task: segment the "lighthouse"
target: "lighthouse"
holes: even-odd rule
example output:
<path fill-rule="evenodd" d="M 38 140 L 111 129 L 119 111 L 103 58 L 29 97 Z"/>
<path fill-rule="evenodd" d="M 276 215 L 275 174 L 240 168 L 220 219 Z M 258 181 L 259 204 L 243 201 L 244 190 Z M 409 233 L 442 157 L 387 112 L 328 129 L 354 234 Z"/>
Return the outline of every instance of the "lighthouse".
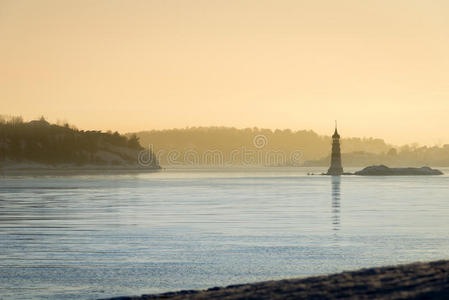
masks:
<path fill-rule="evenodd" d="M 342 175 L 343 174 L 343 170 L 341 161 L 340 142 L 340 136 L 337 129 L 337 123 L 335 120 L 335 130 L 333 135 L 332 136 L 332 141 L 333 139 L 332 145 L 331 164 L 329 169 L 328 170 L 327 175 L 338 176 Z"/>

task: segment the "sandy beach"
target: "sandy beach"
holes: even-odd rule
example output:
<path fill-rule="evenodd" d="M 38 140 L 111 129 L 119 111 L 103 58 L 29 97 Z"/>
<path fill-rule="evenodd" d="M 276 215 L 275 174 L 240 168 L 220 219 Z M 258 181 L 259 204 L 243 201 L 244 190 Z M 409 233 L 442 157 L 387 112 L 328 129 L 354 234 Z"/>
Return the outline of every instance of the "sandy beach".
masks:
<path fill-rule="evenodd" d="M 442 299 L 449 299 L 449 260 L 431 262 L 363 269 L 356 271 L 344 272 L 331 275 L 294 279 L 288 279 L 276 281 L 269 281 L 250 284 L 235 285 L 224 287 L 216 287 L 205 290 L 189 290 L 153 295 L 131 296 L 111 298 L 110 300 L 177 299 Z"/>

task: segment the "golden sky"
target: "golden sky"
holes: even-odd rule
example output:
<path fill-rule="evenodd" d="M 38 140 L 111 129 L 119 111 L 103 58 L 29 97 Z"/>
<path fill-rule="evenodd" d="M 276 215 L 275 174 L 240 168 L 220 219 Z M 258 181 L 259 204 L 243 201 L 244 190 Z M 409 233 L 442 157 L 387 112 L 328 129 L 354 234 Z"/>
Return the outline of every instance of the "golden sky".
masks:
<path fill-rule="evenodd" d="M 117 130 L 121 132 L 178 127 L 219 125 L 241 127 L 312 129 L 322 134 L 332 133 L 334 119 L 338 119 L 342 136 L 379 137 L 396 144 L 415 142 L 431 145 L 449 143 L 449 0 L 400 1 L 390 0 L 363 1 L 357 0 L 270 1 L 262 0 L 128 0 L 50 0 L 0 0 L 0 114 L 17 115 L 30 119 L 44 115 L 51 121 L 66 120 L 82 129 Z"/>

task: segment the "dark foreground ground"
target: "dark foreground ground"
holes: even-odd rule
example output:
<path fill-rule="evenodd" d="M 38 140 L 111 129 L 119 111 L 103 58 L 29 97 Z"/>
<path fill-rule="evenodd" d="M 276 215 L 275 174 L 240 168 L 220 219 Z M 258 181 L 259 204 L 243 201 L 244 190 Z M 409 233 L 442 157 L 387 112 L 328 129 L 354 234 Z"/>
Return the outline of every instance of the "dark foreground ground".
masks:
<path fill-rule="evenodd" d="M 230 286 L 226 287 L 217 287 L 206 290 L 173 292 L 155 295 L 148 295 L 112 298 L 116 300 L 159 299 L 442 299 L 449 299 L 449 261 L 436 261 L 427 263 L 418 263 L 388 267 L 363 269 L 358 271 L 346 272 L 332 275 L 311 277 L 303 279 L 291 279 Z"/>

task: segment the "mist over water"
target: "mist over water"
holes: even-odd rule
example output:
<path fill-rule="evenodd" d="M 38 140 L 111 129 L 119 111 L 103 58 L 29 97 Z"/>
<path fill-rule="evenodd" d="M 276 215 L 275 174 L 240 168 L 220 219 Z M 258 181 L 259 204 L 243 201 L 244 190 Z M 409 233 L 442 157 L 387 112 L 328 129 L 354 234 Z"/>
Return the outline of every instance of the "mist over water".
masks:
<path fill-rule="evenodd" d="M 0 299 L 42 299 L 47 298 L 88 299 L 112 296 L 144 294 L 184 289 L 193 289 L 247 282 L 329 273 L 364 267 L 446 258 L 449 254 L 449 187 L 449 176 L 355 177 L 306 176 L 310 168 L 273 168 L 269 169 L 168 170 L 155 173 L 125 175 L 43 176 L 9 176 L 0 179 Z"/>

